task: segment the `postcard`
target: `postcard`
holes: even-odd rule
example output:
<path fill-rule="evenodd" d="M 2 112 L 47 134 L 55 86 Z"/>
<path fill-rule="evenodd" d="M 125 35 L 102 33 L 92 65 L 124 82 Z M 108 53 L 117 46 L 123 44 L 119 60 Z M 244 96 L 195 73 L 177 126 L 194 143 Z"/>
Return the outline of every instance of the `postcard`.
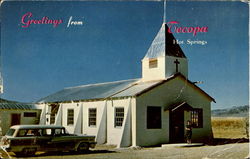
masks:
<path fill-rule="evenodd" d="M 246 158 L 249 152 L 248 137 L 249 121 L 249 87 L 249 2 L 245 1 L 88 1 L 9 1 L 1 1 L 1 63 L 0 67 L 1 79 L 0 127 L 1 145 L 0 158 L 7 158 L 29 156 L 53 158 L 60 156 L 67 158 L 73 158 L 79 155 L 84 158 L 96 158 L 101 156 L 105 158 Z"/>

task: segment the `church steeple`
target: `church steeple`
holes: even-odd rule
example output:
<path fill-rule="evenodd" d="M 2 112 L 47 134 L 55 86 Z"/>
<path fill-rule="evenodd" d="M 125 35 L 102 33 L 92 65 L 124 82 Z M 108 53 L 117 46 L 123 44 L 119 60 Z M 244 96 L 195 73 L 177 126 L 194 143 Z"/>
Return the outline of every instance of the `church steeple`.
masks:
<path fill-rule="evenodd" d="M 176 42 L 176 40 L 172 33 L 169 33 L 168 30 L 169 29 L 166 23 L 163 23 L 162 26 L 159 31 L 152 43 L 146 54 L 144 58 L 155 58 L 163 56 L 169 56 L 186 58 L 185 54 L 184 53 L 180 47 Z"/>
<path fill-rule="evenodd" d="M 186 77 L 188 77 L 188 62 L 186 57 L 180 46 L 176 42 L 176 40 L 172 33 L 169 32 L 169 29 L 166 23 L 165 18 L 165 1 L 164 3 L 164 18 L 163 23 L 158 33 L 154 39 L 145 56 L 142 61 L 142 80 L 146 81 L 148 80 L 152 80 L 165 79 L 177 73 L 181 73 L 182 74 Z"/>

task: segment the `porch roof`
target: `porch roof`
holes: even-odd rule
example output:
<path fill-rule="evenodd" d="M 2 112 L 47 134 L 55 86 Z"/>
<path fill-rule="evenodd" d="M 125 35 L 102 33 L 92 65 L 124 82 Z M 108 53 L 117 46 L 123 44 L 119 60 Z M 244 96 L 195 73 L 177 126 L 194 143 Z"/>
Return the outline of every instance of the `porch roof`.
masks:
<path fill-rule="evenodd" d="M 180 103 L 176 103 L 168 106 L 163 110 L 165 111 L 169 110 L 173 112 L 174 111 L 179 110 L 177 109 L 191 110 L 194 108 L 187 103 L 185 102 L 178 102 Z"/>

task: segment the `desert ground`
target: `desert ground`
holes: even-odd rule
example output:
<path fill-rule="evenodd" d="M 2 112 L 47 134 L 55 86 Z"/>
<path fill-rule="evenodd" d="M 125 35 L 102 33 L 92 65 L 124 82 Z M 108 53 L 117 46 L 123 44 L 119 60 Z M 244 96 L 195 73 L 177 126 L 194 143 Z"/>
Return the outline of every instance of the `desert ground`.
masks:
<path fill-rule="evenodd" d="M 230 139 L 245 138 L 247 137 L 247 134 L 246 130 L 250 128 L 246 126 L 247 123 L 246 123 L 248 119 L 247 119 L 243 117 L 213 117 L 212 120 L 212 125 L 214 138 L 226 138 Z"/>
<path fill-rule="evenodd" d="M 57 159 L 61 158 L 68 159 L 122 159 L 245 159 L 248 155 L 248 151 L 249 147 L 248 143 L 236 143 L 232 144 L 227 144 L 212 146 L 188 147 L 181 147 L 172 145 L 164 148 L 160 147 L 142 148 L 125 148 L 117 149 L 112 146 L 99 145 L 93 150 L 88 151 L 90 152 L 79 154 L 74 154 L 65 152 L 63 153 L 39 153 L 34 157 L 28 157 L 31 158 L 38 159 L 49 158 L 53 158 Z M 13 155 L 12 158 L 16 158 Z"/>
<path fill-rule="evenodd" d="M 213 118 L 212 122 L 214 137 L 215 138 L 214 142 L 209 145 L 197 146 L 191 146 L 187 147 L 176 144 L 170 144 L 163 147 L 160 146 L 152 147 L 121 148 L 117 149 L 115 146 L 109 145 L 97 145 L 96 148 L 89 151 L 85 153 L 70 153 L 66 152 L 54 153 L 48 153 L 38 152 L 35 157 L 26 157 L 29 158 L 39 159 L 42 158 L 52 158 L 87 159 L 246 159 L 249 154 L 249 144 L 246 133 L 246 126 L 244 118 Z M 8 156 L 2 152 L 2 156 L 5 158 L 8 158 Z M 15 155 L 10 153 L 11 158 L 16 158 Z"/>

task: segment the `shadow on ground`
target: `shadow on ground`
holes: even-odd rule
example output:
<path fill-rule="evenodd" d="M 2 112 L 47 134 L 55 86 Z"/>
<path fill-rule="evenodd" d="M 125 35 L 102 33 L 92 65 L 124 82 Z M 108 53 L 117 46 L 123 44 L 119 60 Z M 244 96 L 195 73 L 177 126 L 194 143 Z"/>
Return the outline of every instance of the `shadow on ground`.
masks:
<path fill-rule="evenodd" d="M 32 156 L 17 156 L 15 157 L 20 157 L 24 158 L 29 157 L 39 157 L 54 156 L 68 156 L 71 155 L 69 156 L 77 155 L 75 156 L 80 155 L 87 154 L 85 155 L 92 154 L 98 154 L 111 153 L 115 153 L 115 151 L 105 150 L 88 150 L 90 151 L 80 152 L 37 152 L 36 155 Z"/>
<path fill-rule="evenodd" d="M 214 138 L 210 143 L 206 143 L 209 145 L 223 145 L 227 144 L 240 143 L 248 143 L 249 141 L 249 139 L 243 138 L 235 139 L 221 138 Z"/>
<path fill-rule="evenodd" d="M 58 156 L 63 155 L 61 156 L 70 155 L 78 155 L 87 154 L 85 155 L 89 154 L 93 154 L 104 153 L 115 153 L 115 151 L 105 150 L 88 150 L 90 151 L 80 152 L 49 152 L 38 155 L 36 156 L 51 156 L 55 155 Z"/>
<path fill-rule="evenodd" d="M 237 143 L 249 143 L 249 139 L 245 138 L 229 139 L 231 138 L 216 138 L 203 142 L 205 141 L 201 142 L 195 142 L 191 144 L 181 143 L 173 143 L 167 144 L 169 143 L 156 145 L 151 146 L 147 146 L 144 148 L 151 148 L 162 147 L 162 145 L 170 146 L 173 145 L 179 147 L 199 147 L 207 145 L 210 146 L 223 145 Z"/>

